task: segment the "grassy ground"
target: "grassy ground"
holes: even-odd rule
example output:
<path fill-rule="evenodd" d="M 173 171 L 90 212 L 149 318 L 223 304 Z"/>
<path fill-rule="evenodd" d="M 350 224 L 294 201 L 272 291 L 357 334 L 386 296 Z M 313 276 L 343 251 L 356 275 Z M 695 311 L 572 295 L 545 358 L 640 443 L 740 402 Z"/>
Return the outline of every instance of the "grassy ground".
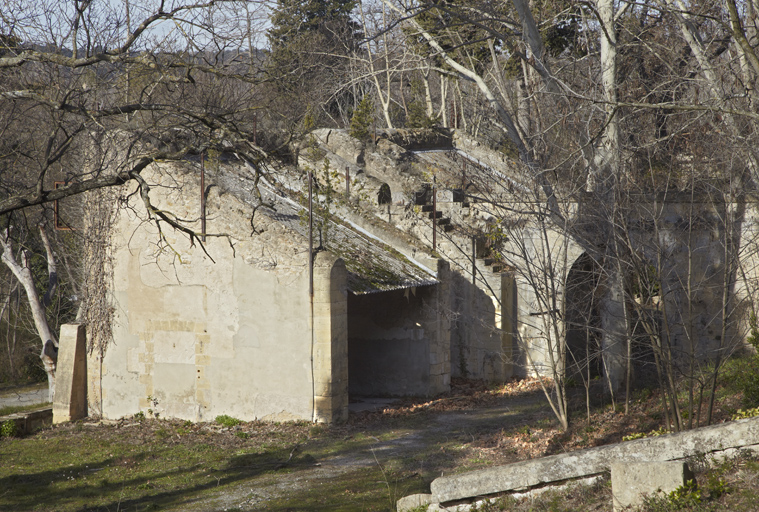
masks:
<path fill-rule="evenodd" d="M 574 389 L 573 406 L 579 413 L 568 432 L 560 431 L 534 381 L 520 381 L 493 389 L 472 382 L 458 382 L 450 394 L 431 401 L 409 400 L 379 412 L 354 415 L 347 425 L 326 427 L 307 423 L 266 424 L 262 422 L 194 424 L 183 421 L 130 418 L 108 424 L 86 421 L 57 426 L 23 439 L 0 438 L 0 511 L 272 510 L 391 511 L 397 498 L 413 493 L 428 492 L 431 479 L 448 474 L 619 441 L 624 436 L 661 427 L 660 398 L 655 391 L 638 391 L 627 416 L 605 403 L 602 392 L 595 393 L 591 421 L 584 420 L 583 389 Z M 508 497 L 482 510 L 516 510 L 525 511 L 612 510 L 609 485 L 602 482 L 595 486 L 545 494 L 541 499 L 516 501 Z M 743 458 L 728 469 L 716 469 L 731 491 L 718 497 L 704 491 L 699 507 L 724 506 L 729 508 L 661 508 L 670 505 L 652 504 L 651 512 L 674 510 L 740 510 L 758 481 L 755 461 Z M 723 386 L 718 403 L 717 421 L 727 419 L 740 405 L 740 395 Z M 709 490 L 710 470 L 703 467 L 697 478 Z"/>

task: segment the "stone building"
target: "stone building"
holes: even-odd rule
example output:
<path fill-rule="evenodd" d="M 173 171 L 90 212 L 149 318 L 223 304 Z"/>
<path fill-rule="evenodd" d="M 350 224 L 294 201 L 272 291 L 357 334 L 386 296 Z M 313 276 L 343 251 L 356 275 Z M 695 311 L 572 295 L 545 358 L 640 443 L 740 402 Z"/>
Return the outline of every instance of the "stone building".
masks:
<path fill-rule="evenodd" d="M 186 234 L 147 218 L 137 203 L 140 194 L 132 194 L 113 228 L 115 318 L 113 340 L 100 362 L 95 357 L 89 362 L 91 411 L 111 419 L 151 409 L 166 417 L 205 421 L 223 413 L 242 419 L 340 421 L 347 417 L 349 400 L 361 396 L 435 395 L 450 388 L 449 265 L 421 249 L 408 256 L 334 214 L 316 216 L 313 232 L 313 275 L 309 273 L 308 214 L 295 195 L 262 186 L 267 205 L 254 212 L 250 174 L 243 166 L 232 162 L 206 174 L 205 243 L 192 245 Z M 144 172 L 154 207 L 177 217 L 201 233 L 199 164 L 191 161 L 175 164 L 159 164 Z"/>
<path fill-rule="evenodd" d="M 208 169 L 205 178 L 206 212 L 201 214 L 200 161 L 155 165 L 144 173 L 155 206 L 208 237 L 201 248 L 181 232 L 147 219 L 135 193 L 114 227 L 114 339 L 101 360 L 89 362 L 91 411 L 112 418 L 154 409 L 167 416 L 203 421 L 224 413 L 243 419 L 340 421 L 346 417 L 349 401 L 368 396 L 434 395 L 448 390 L 453 376 L 499 383 L 510 378 L 570 367 L 592 349 L 596 355 L 582 363 L 617 387 L 622 381 L 626 362 L 625 346 L 604 335 L 612 325 L 625 322 L 633 337 L 642 332 L 640 316 L 650 314 L 649 325 L 676 350 L 696 350 L 699 361 L 730 352 L 742 338 L 759 275 L 756 208 L 708 201 L 695 205 L 692 197 L 638 198 L 627 217 L 629 240 L 642 261 L 656 261 L 657 254 L 664 254 L 659 295 L 629 306 L 623 319 L 621 298 L 608 293 L 598 256 L 554 226 L 539 223 L 541 202 L 506 155 L 489 149 L 462 134 L 383 132 L 375 143 L 361 144 L 341 130 L 317 130 L 297 151 L 298 167 L 277 170 L 277 187 L 264 182 L 257 197 L 250 170 L 230 156 Z M 568 217 L 590 225 L 604 212 L 579 199 L 559 204 Z M 313 171 L 317 209 L 309 248 L 306 170 Z M 698 287 L 685 294 L 686 269 L 698 278 Z M 721 297 L 729 297 L 729 325 L 722 325 Z M 732 224 L 724 223 L 728 209 L 735 210 Z M 733 256 L 725 252 L 726 244 L 737 249 Z M 646 353 L 632 356 L 645 363 Z M 315 255 L 309 274 L 309 252 Z"/>

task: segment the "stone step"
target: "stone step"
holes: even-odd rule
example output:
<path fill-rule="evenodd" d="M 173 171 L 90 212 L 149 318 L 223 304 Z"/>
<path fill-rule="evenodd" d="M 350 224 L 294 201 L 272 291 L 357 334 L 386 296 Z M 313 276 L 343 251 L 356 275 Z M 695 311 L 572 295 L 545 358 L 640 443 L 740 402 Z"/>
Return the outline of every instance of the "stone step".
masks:
<path fill-rule="evenodd" d="M 428 204 L 426 204 L 422 206 L 422 212 L 432 212 L 433 210 L 433 206 Z"/>
<path fill-rule="evenodd" d="M 453 230 L 454 230 L 454 225 L 450 224 L 447 224 L 443 226 L 443 228 L 445 232 L 449 232 Z"/>
<path fill-rule="evenodd" d="M 430 212 L 428 216 L 429 219 L 437 218 L 435 219 L 442 217 L 443 213 L 441 211 L 437 211 L 435 212 Z"/>
<path fill-rule="evenodd" d="M 437 225 L 442 226 L 443 226 L 447 225 L 451 223 L 451 219 L 449 218 L 442 218 L 438 220 Z"/>

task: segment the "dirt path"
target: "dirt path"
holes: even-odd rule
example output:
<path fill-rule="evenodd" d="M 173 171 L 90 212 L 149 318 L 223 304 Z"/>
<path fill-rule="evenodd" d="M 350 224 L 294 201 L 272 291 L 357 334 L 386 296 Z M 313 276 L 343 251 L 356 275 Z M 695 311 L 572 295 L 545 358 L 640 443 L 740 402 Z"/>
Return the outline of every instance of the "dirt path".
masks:
<path fill-rule="evenodd" d="M 426 487 L 431 479 L 446 473 L 510 462 L 520 459 L 519 453 L 473 446 L 506 431 L 547 416 L 549 411 L 541 396 L 534 393 L 527 396 L 497 398 L 486 405 L 460 408 L 462 404 L 452 404 L 453 410 L 434 410 L 438 404 L 397 421 L 390 420 L 388 428 L 384 428 L 369 416 L 363 429 L 360 420 L 351 425 L 335 428 L 334 436 L 345 436 L 348 447 L 323 457 L 318 456 L 318 447 L 314 451 L 317 455 L 308 465 L 286 473 L 271 474 L 264 477 L 239 482 L 233 489 L 193 504 L 192 510 L 267 510 L 271 501 L 316 489 L 328 482 L 337 483 L 342 479 L 349 480 L 357 472 L 381 468 L 384 474 L 393 474 L 387 478 L 389 502 L 413 492 L 422 492 L 420 488 L 407 492 L 398 479 L 418 481 L 416 487 Z"/>

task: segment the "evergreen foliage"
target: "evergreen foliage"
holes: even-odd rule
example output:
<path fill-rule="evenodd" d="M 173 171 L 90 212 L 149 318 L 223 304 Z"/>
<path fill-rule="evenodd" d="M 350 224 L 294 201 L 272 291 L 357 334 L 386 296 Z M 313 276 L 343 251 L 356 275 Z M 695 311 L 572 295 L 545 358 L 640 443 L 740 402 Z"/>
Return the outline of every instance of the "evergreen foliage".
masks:
<path fill-rule="evenodd" d="M 371 134 L 370 131 L 374 118 L 374 106 L 370 98 L 367 94 L 361 101 L 354 112 L 350 122 L 350 135 L 355 138 L 361 141 L 365 141 L 369 140 Z"/>
<path fill-rule="evenodd" d="M 342 117 L 353 102 L 353 95 L 341 91 L 345 75 L 348 71 L 349 57 L 357 47 L 361 34 L 359 26 L 351 18 L 351 12 L 355 4 L 354 0 L 309 0 L 302 2 L 295 0 L 279 0 L 271 18 L 272 26 L 266 34 L 271 47 L 265 72 L 273 79 L 275 86 L 285 105 L 319 107 L 328 115 L 317 120 L 318 125 L 325 125 L 329 118 L 336 119 Z"/>

